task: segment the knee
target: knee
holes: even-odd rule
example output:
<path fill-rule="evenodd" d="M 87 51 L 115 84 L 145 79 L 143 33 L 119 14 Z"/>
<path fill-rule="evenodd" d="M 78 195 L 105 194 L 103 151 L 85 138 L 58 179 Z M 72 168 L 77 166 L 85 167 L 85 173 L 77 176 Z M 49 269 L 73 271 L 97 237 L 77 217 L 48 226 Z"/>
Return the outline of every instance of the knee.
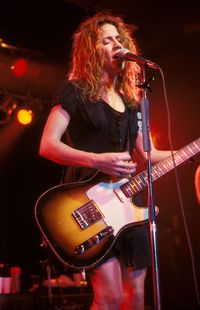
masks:
<path fill-rule="evenodd" d="M 120 309 L 124 310 L 127 309 L 144 310 L 144 291 L 141 289 L 135 288 L 131 286 L 126 285 L 126 287 L 124 284 L 124 293 L 122 306 Z"/>
<path fill-rule="evenodd" d="M 100 310 L 101 308 L 104 309 L 120 309 L 120 306 L 122 302 L 122 293 L 119 291 L 110 290 L 104 289 L 104 292 L 100 292 L 102 293 L 99 295 L 94 295 L 94 304 L 99 305 L 101 305 Z"/>
<path fill-rule="evenodd" d="M 115 292 L 113 291 L 109 294 L 107 294 L 107 300 L 108 304 L 113 305 L 114 310 L 115 309 L 119 309 L 122 301 L 122 293 L 120 292 Z"/>
<path fill-rule="evenodd" d="M 143 304 L 144 302 L 144 290 L 142 289 L 135 289 L 134 292 L 134 299 L 135 303 L 139 304 Z"/>

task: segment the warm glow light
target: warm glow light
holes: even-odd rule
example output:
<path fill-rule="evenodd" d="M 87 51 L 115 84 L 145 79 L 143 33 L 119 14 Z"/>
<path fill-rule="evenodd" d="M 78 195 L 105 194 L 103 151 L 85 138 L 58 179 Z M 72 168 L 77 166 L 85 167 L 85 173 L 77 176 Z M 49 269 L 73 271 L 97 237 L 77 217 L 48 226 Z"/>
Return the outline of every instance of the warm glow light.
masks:
<path fill-rule="evenodd" d="M 27 70 L 27 62 L 26 60 L 22 58 L 18 58 L 14 63 L 11 68 L 13 72 L 14 75 L 18 77 L 20 77 L 26 74 Z"/>
<path fill-rule="evenodd" d="M 27 125 L 31 123 L 33 118 L 33 112 L 31 110 L 21 109 L 20 109 L 17 114 L 17 119 L 19 123 L 23 125 Z"/>

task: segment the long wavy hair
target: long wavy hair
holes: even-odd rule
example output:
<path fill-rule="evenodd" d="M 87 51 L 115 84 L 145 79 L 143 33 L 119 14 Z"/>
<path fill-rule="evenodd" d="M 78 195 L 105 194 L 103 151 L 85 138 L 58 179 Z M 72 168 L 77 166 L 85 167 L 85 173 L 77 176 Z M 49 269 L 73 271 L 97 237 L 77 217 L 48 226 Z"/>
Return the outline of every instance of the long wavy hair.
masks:
<path fill-rule="evenodd" d="M 121 42 L 123 47 L 129 49 L 133 54 L 138 54 L 138 48 L 134 38 L 132 38 L 133 26 L 125 24 L 121 17 L 114 16 L 109 13 L 101 12 L 103 13 L 98 13 L 94 16 L 81 23 L 78 30 L 74 33 L 71 58 L 71 65 L 68 76 L 68 80 L 73 80 L 81 90 L 81 93 L 84 100 L 89 100 L 93 102 L 98 102 L 106 91 L 102 82 L 104 63 L 104 57 L 101 47 L 100 49 L 101 27 L 105 24 L 111 24 L 115 26 L 119 33 Z M 119 74 L 116 87 L 126 103 L 131 106 L 137 106 L 140 100 L 140 92 L 136 84 L 140 74 L 140 67 L 134 62 L 126 62 L 120 74 Z"/>

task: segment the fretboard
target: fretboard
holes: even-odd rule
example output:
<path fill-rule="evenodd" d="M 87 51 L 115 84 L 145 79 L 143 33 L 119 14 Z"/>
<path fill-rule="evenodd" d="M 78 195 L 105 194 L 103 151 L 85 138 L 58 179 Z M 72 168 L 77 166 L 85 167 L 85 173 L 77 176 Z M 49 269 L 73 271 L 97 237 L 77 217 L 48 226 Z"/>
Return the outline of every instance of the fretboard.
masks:
<path fill-rule="evenodd" d="M 154 181 L 161 177 L 167 173 L 187 160 L 197 154 L 200 150 L 200 138 L 198 138 L 198 139 L 192 142 L 175 153 L 174 154 L 172 158 L 172 156 L 168 157 L 164 160 L 152 166 L 152 181 Z M 120 188 L 125 195 L 130 198 L 130 197 L 134 196 L 145 189 L 147 187 L 148 183 L 148 174 L 147 170 L 145 170 L 121 186 Z M 174 161 L 173 159 L 174 156 Z"/>

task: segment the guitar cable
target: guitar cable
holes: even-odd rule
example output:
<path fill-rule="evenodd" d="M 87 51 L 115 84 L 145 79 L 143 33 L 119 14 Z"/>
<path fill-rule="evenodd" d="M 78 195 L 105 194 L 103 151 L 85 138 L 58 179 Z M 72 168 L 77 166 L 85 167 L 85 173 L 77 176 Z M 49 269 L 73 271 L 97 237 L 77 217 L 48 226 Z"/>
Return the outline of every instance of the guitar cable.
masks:
<path fill-rule="evenodd" d="M 200 297 L 198 287 L 197 277 L 196 274 L 195 261 L 192 247 L 191 240 L 189 232 L 185 215 L 184 208 L 183 199 L 180 187 L 180 183 L 176 164 L 174 158 L 173 149 L 173 145 L 171 131 L 171 118 L 170 113 L 169 104 L 167 96 L 165 81 L 164 74 L 161 68 L 159 66 L 159 70 L 162 78 L 163 89 L 164 93 L 164 97 L 167 113 L 167 117 L 168 137 L 174 167 L 176 184 L 177 188 L 178 196 L 180 207 L 182 217 L 188 245 L 189 249 L 190 257 L 191 261 L 192 271 L 196 295 L 198 307 L 200 307 Z"/>

